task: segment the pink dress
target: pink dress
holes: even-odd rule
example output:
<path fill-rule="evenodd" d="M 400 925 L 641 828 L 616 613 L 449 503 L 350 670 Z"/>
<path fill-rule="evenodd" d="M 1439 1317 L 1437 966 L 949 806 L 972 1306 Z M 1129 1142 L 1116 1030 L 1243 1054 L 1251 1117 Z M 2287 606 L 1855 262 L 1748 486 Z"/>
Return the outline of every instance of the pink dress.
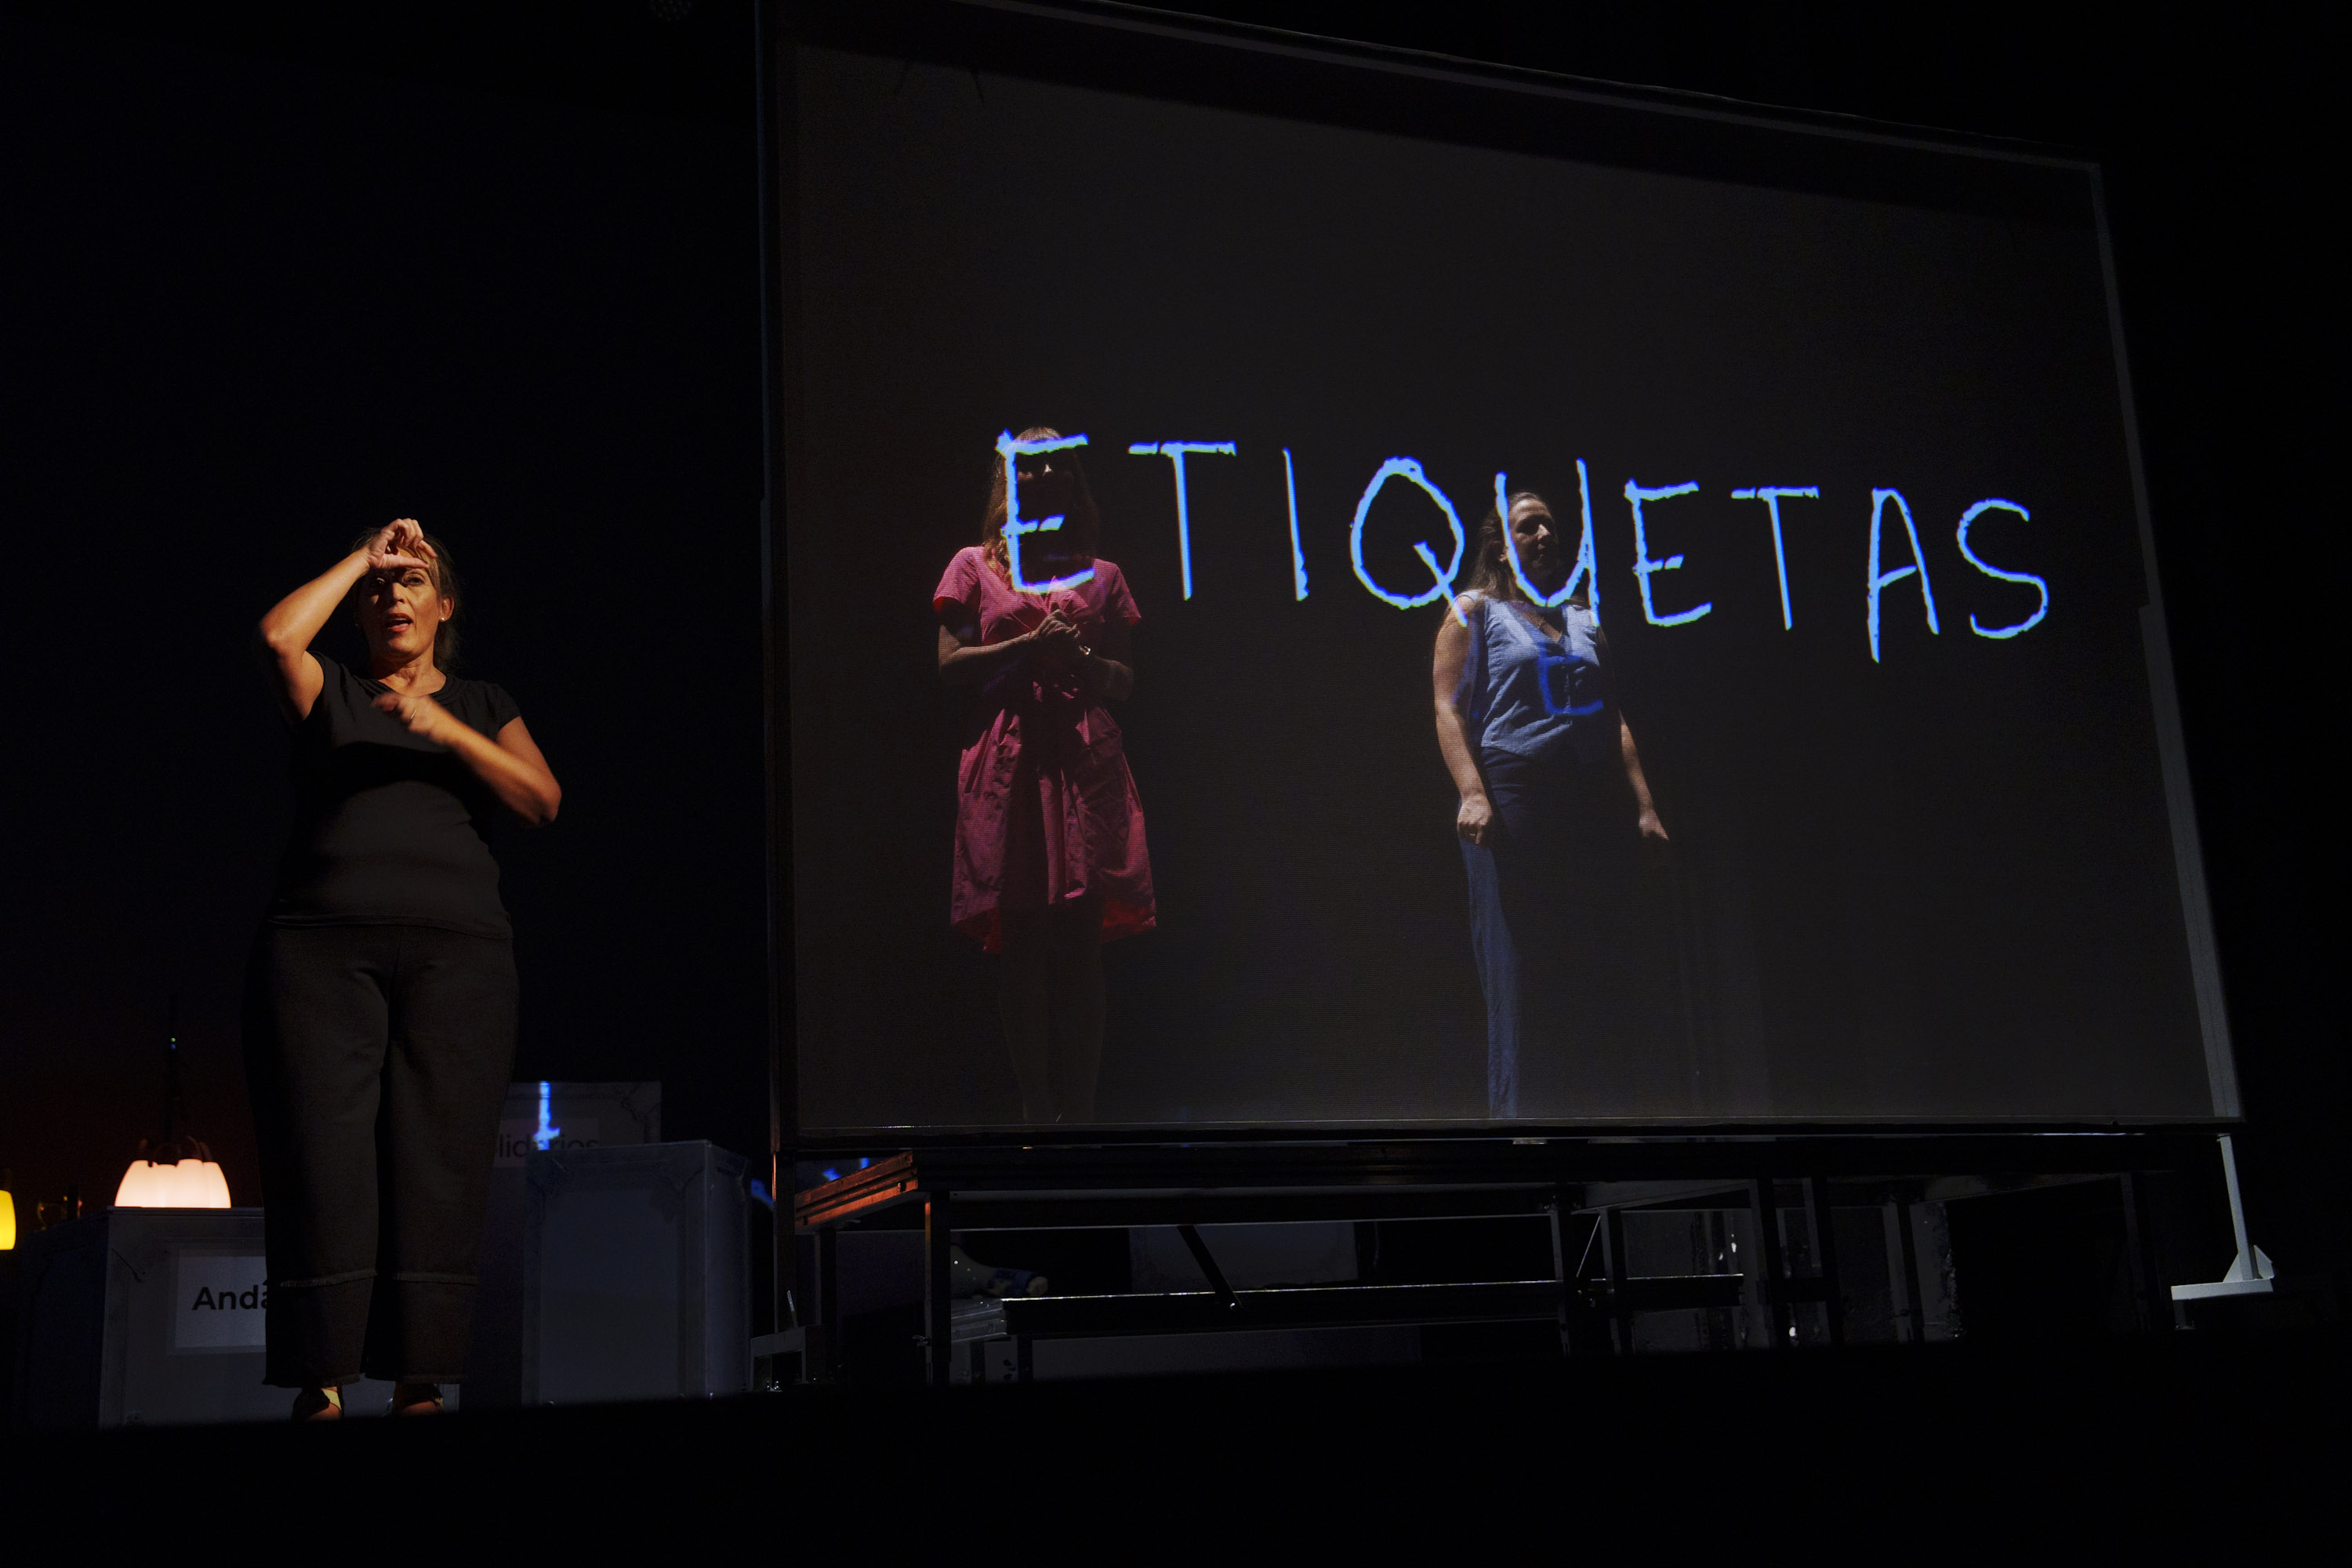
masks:
<path fill-rule="evenodd" d="M 993 953 L 1003 947 L 999 910 L 1040 910 L 1099 894 L 1103 941 L 1153 928 L 1156 915 L 1141 805 L 1123 752 L 1120 731 L 1098 699 L 1081 690 L 1073 673 L 1046 671 L 1036 660 L 1021 660 L 980 689 L 972 738 L 961 759 L 950 922 Z M 1081 641 L 1092 647 L 1110 621 L 1132 626 L 1140 617 L 1118 567 L 1097 558 L 1089 583 L 1045 595 L 1018 593 L 976 546 L 957 552 L 934 593 L 934 610 L 943 622 L 977 624 L 982 646 L 1001 643 L 1033 629 L 1053 610 L 1079 627 Z"/>

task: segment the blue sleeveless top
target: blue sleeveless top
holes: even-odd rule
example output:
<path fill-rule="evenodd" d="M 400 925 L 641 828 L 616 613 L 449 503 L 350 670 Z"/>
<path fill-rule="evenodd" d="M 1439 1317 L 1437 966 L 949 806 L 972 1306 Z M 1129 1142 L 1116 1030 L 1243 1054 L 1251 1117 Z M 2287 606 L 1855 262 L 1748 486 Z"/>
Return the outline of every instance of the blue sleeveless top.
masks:
<path fill-rule="evenodd" d="M 1499 752 L 1529 763 L 1564 760 L 1570 755 L 1588 765 L 1603 756 L 1618 738 L 1595 638 L 1599 624 L 1589 608 L 1573 603 L 1563 606 L 1565 637 L 1556 641 L 1508 603 L 1481 596 L 1466 607 L 1471 644 L 1459 704 L 1482 752 Z"/>

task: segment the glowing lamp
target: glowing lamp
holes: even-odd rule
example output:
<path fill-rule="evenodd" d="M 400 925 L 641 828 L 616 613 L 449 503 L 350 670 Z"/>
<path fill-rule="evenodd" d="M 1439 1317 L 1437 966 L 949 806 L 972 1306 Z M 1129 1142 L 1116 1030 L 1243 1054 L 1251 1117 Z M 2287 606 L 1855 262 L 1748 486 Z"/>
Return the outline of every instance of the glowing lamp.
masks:
<path fill-rule="evenodd" d="M 0 1250 L 13 1249 L 16 1242 L 16 1219 L 12 1193 L 13 1176 L 11 1173 L 0 1173 Z"/>
<path fill-rule="evenodd" d="M 184 1119 L 184 1098 L 180 1082 L 176 1035 L 176 995 L 172 1001 L 172 1021 L 167 1026 L 164 1136 L 152 1144 L 144 1139 L 118 1187 L 113 1206 L 128 1208 L 227 1208 L 234 1206 L 224 1173 L 200 1138 L 174 1136 Z"/>
<path fill-rule="evenodd" d="M 131 1162 L 115 1194 L 114 1206 L 150 1208 L 231 1208 L 232 1200 L 221 1166 L 210 1158 L 192 1157 L 159 1161 L 142 1158 Z M 200 1143 L 194 1144 L 197 1155 L 209 1155 L 209 1150 Z M 176 1152 L 167 1149 L 157 1152 L 168 1154 Z"/>

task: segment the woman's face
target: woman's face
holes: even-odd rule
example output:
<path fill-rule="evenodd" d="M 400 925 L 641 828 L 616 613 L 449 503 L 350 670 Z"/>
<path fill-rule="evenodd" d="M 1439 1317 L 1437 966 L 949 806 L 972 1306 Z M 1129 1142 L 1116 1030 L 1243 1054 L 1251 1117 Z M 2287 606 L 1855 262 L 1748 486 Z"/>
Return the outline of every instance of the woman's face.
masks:
<path fill-rule="evenodd" d="M 1020 515 L 1023 521 L 1033 521 L 1058 514 L 1066 514 L 1075 497 L 1072 474 L 1061 452 L 1024 454 L 1018 460 Z"/>
<path fill-rule="evenodd" d="M 1509 525 L 1519 563 L 1528 576 L 1548 595 L 1557 588 L 1564 564 L 1553 520 L 1545 503 L 1533 498 L 1524 498 L 1512 506 Z"/>
<path fill-rule="evenodd" d="M 454 605 L 441 597 L 430 574 L 418 566 L 392 572 L 372 573 L 361 578 L 355 616 L 372 654 L 379 659 L 405 664 L 428 652 L 440 627 L 454 611 Z"/>

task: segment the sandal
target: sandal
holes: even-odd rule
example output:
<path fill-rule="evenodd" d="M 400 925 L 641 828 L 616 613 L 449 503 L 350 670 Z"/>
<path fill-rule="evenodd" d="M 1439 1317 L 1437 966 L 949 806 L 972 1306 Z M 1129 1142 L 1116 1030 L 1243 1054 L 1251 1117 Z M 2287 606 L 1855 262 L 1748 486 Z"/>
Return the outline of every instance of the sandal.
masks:
<path fill-rule="evenodd" d="M 403 1382 L 395 1386 L 390 1403 L 391 1413 L 395 1415 L 423 1415 L 443 1413 L 446 1402 L 437 1385 L 430 1384 Z"/>
<path fill-rule="evenodd" d="M 342 1417 L 341 1394 L 339 1386 L 305 1387 L 299 1393 L 291 1412 L 291 1419 L 298 1422 L 332 1421 Z"/>

